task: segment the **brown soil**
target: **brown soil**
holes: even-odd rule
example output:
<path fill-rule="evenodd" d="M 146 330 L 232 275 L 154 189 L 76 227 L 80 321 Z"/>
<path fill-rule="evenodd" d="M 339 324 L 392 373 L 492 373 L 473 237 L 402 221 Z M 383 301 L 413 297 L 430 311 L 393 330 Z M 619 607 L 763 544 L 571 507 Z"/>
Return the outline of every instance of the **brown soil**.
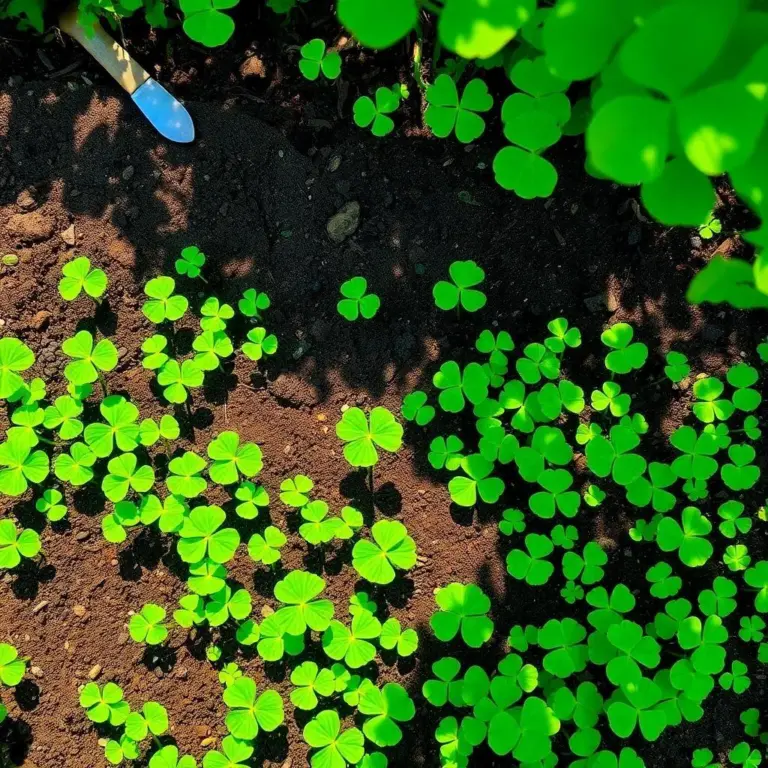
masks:
<path fill-rule="evenodd" d="M 569 374 L 586 388 L 600 380 L 598 332 L 615 320 L 633 321 L 652 350 L 652 363 L 629 389 L 639 393 L 657 435 L 679 419 L 680 407 L 647 383 L 660 375 L 663 353 L 672 347 L 688 353 L 696 370 L 722 372 L 725 365 L 753 349 L 759 331 L 752 315 L 689 307 L 682 298 L 691 277 L 717 245 L 692 248 L 687 232 L 657 229 L 637 214 L 633 194 L 584 178 L 579 145 L 565 142 L 558 152 L 563 181 L 551 201 L 524 202 L 503 194 L 477 165 L 491 163 L 493 147 L 463 148 L 413 137 L 378 141 L 339 122 L 331 107 L 309 118 L 302 110 L 255 102 L 190 103 L 200 139 L 189 148 L 163 143 L 112 86 L 89 88 L 77 76 L 49 82 L 18 82 L 0 92 L 0 252 L 18 254 L 19 266 L 0 269 L 0 332 L 23 338 L 39 355 L 34 373 L 44 377 L 55 395 L 63 391 L 61 343 L 79 327 L 94 327 L 114 339 L 122 358 L 109 383 L 137 403 L 145 417 L 164 413 L 137 352 L 150 327 L 139 311 L 142 285 L 149 277 L 168 270 L 181 247 L 195 243 L 209 255 L 210 291 L 232 302 L 246 287 L 259 286 L 273 298 L 267 324 L 280 338 L 280 352 L 260 370 L 239 358 L 233 373 L 193 397 L 194 423 L 178 446 L 203 448 L 215 433 L 228 427 L 262 446 L 266 461 L 261 479 L 275 501 L 280 480 L 299 471 L 310 474 L 333 509 L 354 499 L 371 517 L 392 514 L 407 525 L 424 560 L 398 590 L 378 590 L 379 601 L 406 624 L 424 629 L 434 605 L 432 590 L 451 581 L 477 581 L 493 596 L 500 644 L 510 626 L 562 612 L 563 603 L 546 601 L 539 589 L 518 600 L 519 584 L 506 580 L 493 510 L 473 519 L 451 509 L 445 486 L 425 461 L 429 436 L 409 427 L 405 449 L 377 466 L 375 514 L 365 492 L 364 477 L 348 470 L 333 428 L 344 404 L 399 406 L 403 395 L 418 385 L 427 386 L 439 358 L 461 356 L 484 326 L 507 328 L 519 344 L 542 338 L 547 320 L 562 313 L 581 328 L 588 343 L 573 358 Z M 155 658 L 127 638 L 128 612 L 152 600 L 172 609 L 183 590 L 171 540 L 143 532 L 121 548 L 106 544 L 100 533 L 102 502 L 83 491 L 71 496 L 68 522 L 43 529 L 44 562 L 0 581 L 0 632 L 39 668 L 19 689 L 12 705 L 14 757 L 30 768 L 100 766 L 95 732 L 77 705 L 78 688 L 99 664 L 99 681 L 116 680 L 134 705 L 153 698 L 169 708 L 173 737 L 183 751 L 201 757 L 203 739 L 225 735 L 220 684 L 199 643 L 186 643 L 177 627 L 171 638 L 176 650 Z M 686 765 L 693 747 L 719 745 L 738 730 L 738 714 L 763 688 L 757 679 L 742 703 L 714 694 L 697 728 L 670 729 L 655 747 L 641 746 L 649 765 Z M 399 679 L 417 696 L 418 719 L 389 764 L 435 764 L 431 732 L 438 717 L 417 693 L 432 661 L 445 651 L 430 641 L 427 629 L 416 663 L 380 664 L 381 679 Z M 488 308 L 461 326 L 433 307 L 430 288 L 454 258 L 476 258 L 487 271 Z M 62 262 L 82 252 L 110 273 L 108 303 L 94 315 L 86 299 L 65 307 L 55 288 Z M 382 299 L 382 310 L 371 323 L 347 324 L 334 312 L 340 282 L 361 273 Z M 257 745 L 265 765 L 306 765 L 306 751 L 289 704 L 285 728 Z M 232 573 L 254 596 L 255 613 L 270 603 L 274 579 L 257 570 L 241 550 Z M 357 577 L 343 553 L 326 564 L 329 593 L 343 617 Z M 358 201 L 363 211 L 358 232 L 340 246 L 328 240 L 325 223 L 346 201 Z M 287 693 L 283 668 L 244 659 L 246 673 Z M 612 553 L 613 574 L 645 573 L 624 540 Z M 42 530 L 28 498 L 15 505 L 3 500 L 0 510 Z M 615 507 L 596 521 L 595 531 L 615 536 L 626 524 Z M 294 536 L 284 558 L 288 569 L 307 563 L 307 548 Z M 278 501 L 269 512 L 275 524 L 291 527 L 290 516 Z M 719 247 L 739 248 L 736 234 Z M 308 122 L 327 119 L 333 130 Z M 726 232 L 734 227 L 723 210 Z"/>

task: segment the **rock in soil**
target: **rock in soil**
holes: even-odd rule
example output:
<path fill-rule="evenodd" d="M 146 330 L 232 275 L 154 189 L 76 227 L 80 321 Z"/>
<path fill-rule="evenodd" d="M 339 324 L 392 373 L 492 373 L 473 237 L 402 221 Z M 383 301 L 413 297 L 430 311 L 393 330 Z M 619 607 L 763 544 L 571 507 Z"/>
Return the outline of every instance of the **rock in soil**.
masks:
<path fill-rule="evenodd" d="M 38 242 L 50 238 L 54 230 L 54 222 L 48 217 L 39 212 L 30 212 L 32 213 L 16 214 L 11 217 L 6 225 L 6 230 L 8 234 L 25 242 Z"/>
<path fill-rule="evenodd" d="M 327 227 L 328 234 L 331 240 L 337 243 L 341 243 L 357 231 L 360 221 L 360 206 L 357 201 L 347 202 L 328 222 Z"/>

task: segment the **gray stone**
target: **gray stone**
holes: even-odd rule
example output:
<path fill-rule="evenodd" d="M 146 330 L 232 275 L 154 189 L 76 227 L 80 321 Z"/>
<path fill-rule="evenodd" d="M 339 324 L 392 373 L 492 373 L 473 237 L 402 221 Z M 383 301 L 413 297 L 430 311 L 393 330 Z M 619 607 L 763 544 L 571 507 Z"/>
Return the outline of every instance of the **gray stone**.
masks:
<path fill-rule="evenodd" d="M 356 232 L 359 226 L 361 213 L 359 202 L 353 201 L 345 204 L 328 222 L 327 229 L 329 237 L 333 242 L 340 243 Z"/>

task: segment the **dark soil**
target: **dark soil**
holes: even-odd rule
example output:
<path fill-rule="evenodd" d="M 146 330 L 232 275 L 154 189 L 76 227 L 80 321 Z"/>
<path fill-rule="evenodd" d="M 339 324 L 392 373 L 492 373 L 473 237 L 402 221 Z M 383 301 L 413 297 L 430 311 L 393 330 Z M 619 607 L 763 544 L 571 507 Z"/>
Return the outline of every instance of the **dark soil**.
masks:
<path fill-rule="evenodd" d="M 13 80 L 0 91 L 0 254 L 18 254 L 18 267 L 0 267 L 0 333 L 20 336 L 39 356 L 34 373 L 45 378 L 52 394 L 63 392 L 61 341 L 82 326 L 111 335 L 122 355 L 110 387 L 131 397 L 146 417 L 164 412 L 140 363 L 139 346 L 151 329 L 139 310 L 145 280 L 171 268 L 180 248 L 195 243 L 208 254 L 210 287 L 199 285 L 199 299 L 210 292 L 232 302 L 248 286 L 266 290 L 273 300 L 267 323 L 280 339 L 280 352 L 261 369 L 239 358 L 232 374 L 193 396 L 193 419 L 178 447 L 202 449 L 216 432 L 231 428 L 263 448 L 266 463 L 261 479 L 275 501 L 280 480 L 299 471 L 313 476 L 319 495 L 336 508 L 354 499 L 370 516 L 392 515 L 406 523 L 424 560 L 398 590 L 383 590 L 376 595 L 404 624 L 426 629 L 436 588 L 452 581 L 477 581 L 494 599 L 498 653 L 510 626 L 569 614 L 563 602 L 506 578 L 503 557 L 510 545 L 497 539 L 497 508 L 471 515 L 452 509 L 443 481 L 425 462 L 428 441 L 448 428 L 407 429 L 405 449 L 377 466 L 375 513 L 361 474 L 349 471 L 333 429 L 344 405 L 384 405 L 397 412 L 404 393 L 429 383 L 440 359 L 465 356 L 482 327 L 508 328 L 519 345 L 544 337 L 546 322 L 561 313 L 582 329 L 586 345 L 570 358 L 568 375 L 588 390 L 601 380 L 600 330 L 619 319 L 634 323 L 652 352 L 648 369 L 627 384 L 653 425 L 646 449 L 679 423 L 688 394 L 650 385 L 661 373 L 663 354 L 673 347 L 688 354 L 695 370 L 721 374 L 762 336 L 757 315 L 689 306 L 683 299 L 688 282 L 715 249 L 733 252 L 742 247 L 734 228 L 742 224 L 726 205 L 720 213 L 728 236 L 710 244 L 692 243 L 688 231 L 658 229 L 641 216 L 634 192 L 591 180 L 582 171 L 583 148 L 574 140 L 562 142 L 556 157 L 562 180 L 551 201 L 525 202 L 501 192 L 488 177 L 494 146 L 465 147 L 412 136 L 377 141 L 349 124 L 350 100 L 333 89 L 315 105 L 307 100 L 308 89 L 265 58 L 266 78 L 239 73 L 247 43 L 205 57 L 189 44 L 163 60 L 158 41 L 149 41 L 145 54 L 189 102 L 200 138 L 191 147 L 162 143 L 129 102 L 100 77 L 87 61 L 71 73 L 51 78 L 23 41 L 1 50 Z M 99 681 L 116 680 L 134 706 L 153 698 L 169 708 L 172 736 L 183 751 L 199 757 L 225 734 L 221 687 L 199 644 L 173 631 L 173 651 L 155 657 L 130 641 L 126 628 L 129 612 L 152 600 L 172 610 L 183 589 L 171 540 L 144 531 L 118 548 L 101 537 L 102 506 L 88 491 L 71 495 L 68 521 L 43 529 L 28 498 L 0 508 L 42 531 L 45 559 L 0 581 L 0 639 L 13 642 L 35 667 L 11 703 L 12 727 L 5 731 L 16 761 L 31 768 L 100 766 L 96 734 L 77 704 L 78 688 L 99 664 Z M 656 745 L 635 744 L 649 765 L 687 766 L 694 747 L 726 748 L 739 739 L 738 713 L 765 694 L 764 680 L 756 675 L 746 696 L 712 694 L 702 723 L 668 730 Z M 419 692 L 432 660 L 445 653 L 425 630 L 416 662 L 380 664 L 381 679 L 400 679 L 417 699 L 417 720 L 389 764 L 436 764 L 431 733 L 440 715 L 424 704 Z M 455 258 L 475 258 L 487 271 L 488 308 L 460 324 L 434 308 L 430 289 Z M 620 503 L 582 524 L 582 542 L 597 535 L 611 550 L 610 576 L 639 586 L 659 552 L 635 549 L 625 532 L 633 512 Z M 86 253 L 110 275 L 108 303 L 95 314 L 86 299 L 65 306 L 56 292 L 60 266 L 74 254 Z M 374 321 L 349 325 L 335 313 L 339 283 L 355 274 L 365 275 L 383 306 Z M 306 765 L 306 751 L 289 704 L 285 727 L 257 745 L 265 765 Z M 342 552 L 325 563 L 328 591 L 343 618 L 357 576 Z M 274 579 L 256 569 L 241 550 L 231 575 L 252 592 L 256 615 L 271 599 Z M 358 201 L 362 212 L 358 232 L 340 246 L 328 240 L 325 222 L 346 202 Z M 242 661 L 248 674 L 288 695 L 283 668 L 253 658 Z M 287 569 L 310 563 L 304 544 L 293 536 L 283 558 Z M 52 44 L 45 49 L 56 70 L 73 63 L 74 50 Z M 279 501 L 269 511 L 275 524 L 292 527 Z M 712 584 L 710 571 L 697 587 Z"/>

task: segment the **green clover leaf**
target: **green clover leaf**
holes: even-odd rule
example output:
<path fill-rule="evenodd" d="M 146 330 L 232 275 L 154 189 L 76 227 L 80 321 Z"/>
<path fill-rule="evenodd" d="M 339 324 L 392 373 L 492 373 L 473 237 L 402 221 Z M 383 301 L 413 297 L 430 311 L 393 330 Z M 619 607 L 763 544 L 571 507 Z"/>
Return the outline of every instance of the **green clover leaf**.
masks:
<path fill-rule="evenodd" d="M 449 268 L 450 281 L 439 281 L 433 288 L 433 296 L 437 307 L 445 311 L 451 310 L 460 306 L 468 312 L 475 312 L 485 306 L 487 299 L 484 293 L 479 289 L 474 287 L 485 281 L 485 271 L 472 260 L 453 261 Z"/>
<path fill-rule="evenodd" d="M 416 545 L 403 524 L 394 520 L 380 520 L 374 524 L 371 530 L 373 541 L 362 539 L 356 542 L 352 552 L 353 566 L 361 577 L 375 584 L 390 584 L 396 576 L 395 568 L 408 571 L 416 564 Z"/>
<path fill-rule="evenodd" d="M 425 122 L 438 138 L 445 138 L 455 131 L 456 137 L 460 142 L 467 144 L 473 142 L 485 132 L 485 122 L 478 113 L 489 111 L 493 105 L 493 100 L 484 81 L 476 78 L 468 82 L 460 98 L 455 81 L 449 76 L 444 74 L 438 76 L 434 83 L 426 89 L 426 98 L 429 105 L 424 116 Z"/>
<path fill-rule="evenodd" d="M 354 407 L 347 409 L 336 426 L 336 434 L 344 443 L 344 457 L 352 467 L 372 467 L 377 463 L 379 458 L 377 447 L 389 452 L 396 453 L 402 445 L 403 429 L 390 411 L 383 407 L 377 406 L 371 410 L 369 419 L 360 408 Z"/>
<path fill-rule="evenodd" d="M 59 294 L 67 301 L 73 301 L 83 292 L 95 300 L 99 299 L 105 292 L 108 284 L 107 275 L 100 269 L 92 269 L 89 258 L 83 256 L 76 258 L 63 266 L 62 271 L 63 276 L 58 285 Z"/>
<path fill-rule="evenodd" d="M 98 380 L 101 372 L 107 372 L 112 370 L 118 365 L 118 351 L 109 339 L 104 339 L 95 344 L 92 334 L 87 331 L 80 331 L 73 337 L 65 340 L 62 345 L 62 350 L 66 356 L 75 359 L 70 363 L 66 365 L 64 373 L 69 382 L 75 385 L 89 384 Z"/>

